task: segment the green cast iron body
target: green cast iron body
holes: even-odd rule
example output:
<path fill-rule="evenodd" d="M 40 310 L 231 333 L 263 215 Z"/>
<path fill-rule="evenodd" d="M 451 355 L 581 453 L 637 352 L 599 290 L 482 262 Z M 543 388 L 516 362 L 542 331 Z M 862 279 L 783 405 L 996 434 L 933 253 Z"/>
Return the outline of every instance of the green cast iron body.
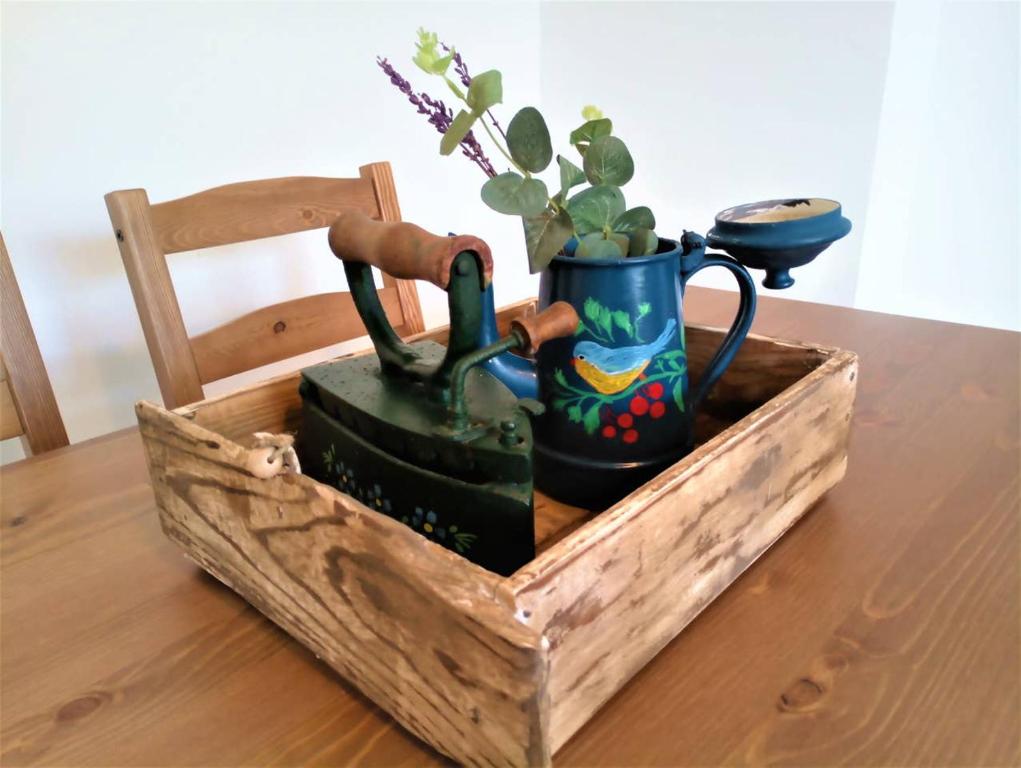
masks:
<path fill-rule="evenodd" d="M 454 259 L 448 291 L 451 325 L 448 348 L 432 342 L 404 343 L 397 337 L 384 314 L 368 265 L 347 261 L 343 262 L 353 296 L 377 353 L 315 366 L 302 371 L 303 418 L 297 446 L 305 473 L 350 494 L 377 510 L 402 521 L 435 541 L 496 572 L 508 575 L 535 556 L 532 498 L 532 434 L 530 416 L 542 408 L 535 401 L 520 401 L 502 383 L 475 365 L 523 343 L 515 334 L 479 349 L 477 339 L 481 321 L 483 284 L 478 259 L 472 252 L 463 252 Z"/>

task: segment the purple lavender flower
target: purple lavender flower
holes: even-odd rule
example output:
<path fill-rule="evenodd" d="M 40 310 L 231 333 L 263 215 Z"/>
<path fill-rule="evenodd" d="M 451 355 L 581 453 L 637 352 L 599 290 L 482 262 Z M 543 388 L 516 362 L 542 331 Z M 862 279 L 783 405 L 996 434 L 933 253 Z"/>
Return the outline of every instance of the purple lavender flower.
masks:
<path fill-rule="evenodd" d="M 453 120 L 453 112 L 442 100 L 434 99 L 424 92 L 415 93 L 409 82 L 399 74 L 386 58 L 377 57 L 377 64 L 399 90 L 406 95 L 410 103 L 415 106 L 419 114 L 428 115 L 427 119 L 441 134 L 446 132 Z M 482 169 L 490 178 L 497 175 L 495 169 L 473 133 L 469 132 L 460 143 L 463 154 Z"/>
<path fill-rule="evenodd" d="M 471 81 L 471 77 L 460 53 L 455 52 L 452 60 L 454 68 L 462 83 L 466 87 L 470 87 Z M 444 43 L 440 44 L 445 53 L 450 53 L 453 49 Z"/>

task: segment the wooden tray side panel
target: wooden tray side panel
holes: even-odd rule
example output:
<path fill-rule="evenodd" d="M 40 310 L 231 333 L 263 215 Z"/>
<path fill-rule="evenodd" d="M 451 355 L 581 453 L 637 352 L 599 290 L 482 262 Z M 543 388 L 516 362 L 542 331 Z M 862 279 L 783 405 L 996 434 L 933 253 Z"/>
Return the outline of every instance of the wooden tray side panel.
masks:
<path fill-rule="evenodd" d="M 431 543 L 404 526 L 327 487 L 300 475 L 259 480 L 245 470 L 248 450 L 156 405 L 140 403 L 137 410 L 163 529 L 198 564 L 233 589 L 316 654 L 412 732 L 448 756 L 467 764 L 548 765 L 548 658 L 542 636 L 513 619 L 513 602 L 504 580 Z"/>
<path fill-rule="evenodd" d="M 839 350 L 794 342 L 749 333 L 731 363 L 702 406 L 702 410 L 719 411 L 731 414 L 731 423 L 784 391 L 830 359 Z M 699 382 L 705 368 L 717 351 L 725 336 L 725 329 L 694 325 L 685 325 L 688 370 L 692 381 Z"/>
<path fill-rule="evenodd" d="M 841 351 L 804 379 L 588 524 L 558 543 L 512 577 L 509 584 L 517 596 L 519 615 L 548 638 L 550 649 L 550 740 L 555 753 L 597 710 L 795 522 L 825 492 L 842 478 L 846 468 L 847 443 L 856 384 L 857 358 L 851 353 Z"/>

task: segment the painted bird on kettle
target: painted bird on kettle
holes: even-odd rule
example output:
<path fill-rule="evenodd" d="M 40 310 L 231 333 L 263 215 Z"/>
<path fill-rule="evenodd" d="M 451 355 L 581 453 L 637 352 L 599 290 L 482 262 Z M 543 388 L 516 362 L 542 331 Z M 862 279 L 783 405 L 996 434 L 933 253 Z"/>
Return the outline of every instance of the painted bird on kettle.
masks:
<path fill-rule="evenodd" d="M 676 319 L 667 319 L 664 329 L 654 341 L 648 344 L 614 348 L 608 348 L 591 341 L 580 341 L 574 346 L 572 362 L 578 375 L 600 394 L 609 395 L 619 393 L 631 385 L 643 372 L 653 358 L 667 347 L 676 329 Z"/>

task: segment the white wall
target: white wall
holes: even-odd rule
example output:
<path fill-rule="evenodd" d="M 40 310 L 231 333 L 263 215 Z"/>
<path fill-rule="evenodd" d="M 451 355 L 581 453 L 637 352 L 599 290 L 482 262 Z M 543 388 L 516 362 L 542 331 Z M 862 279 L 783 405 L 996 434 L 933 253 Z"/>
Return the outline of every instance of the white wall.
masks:
<path fill-rule="evenodd" d="M 1017 164 L 1018 4 L 902 2 L 892 3 L 241 3 L 2 3 L 0 48 L 0 221 L 71 438 L 79 440 L 131 424 L 134 399 L 158 399 L 158 390 L 101 196 L 109 190 L 142 186 L 156 202 L 232 181 L 287 175 L 354 175 L 360 163 L 391 159 L 405 217 L 436 231 L 474 231 L 495 246 L 498 303 L 532 295 L 536 280 L 525 273 L 520 231 L 514 220 L 490 212 L 477 199 L 482 174 L 461 157 L 439 158 L 438 137 L 375 69 L 374 54 L 385 54 L 418 86 L 443 94 L 409 63 L 415 27 L 424 23 L 458 45 L 475 71 L 495 67 L 505 71 L 506 121 L 518 105 L 539 104 L 562 145 L 585 102 L 601 105 L 633 148 L 639 171 L 626 190 L 632 202 L 653 206 L 665 235 L 710 228 L 714 212 L 733 204 L 782 195 L 827 195 L 841 200 L 856 229 L 797 277 L 789 297 L 1012 328 L 1021 328 L 1018 306 Z M 195 333 L 263 304 L 344 285 L 340 272 L 319 233 L 173 256 L 170 262 L 189 329 Z M 427 323 L 444 321 L 444 297 L 426 286 L 421 289 Z M 727 286 L 727 278 L 706 277 L 703 283 Z M 19 454 L 6 443 L 3 458 Z"/>
<path fill-rule="evenodd" d="M 582 14 L 574 3 L 543 5 L 543 105 L 553 123 L 568 130 L 578 121 L 577 102 L 596 102 L 615 123 L 615 131 L 628 143 L 636 159 L 636 177 L 624 189 L 629 205 L 647 204 L 656 212 L 659 233 L 677 238 L 683 228 L 707 232 L 716 213 L 732 205 L 771 198 L 820 196 L 838 199 L 856 226 L 847 238 L 828 249 L 811 268 L 793 272 L 796 283 L 784 296 L 853 306 L 865 210 L 867 205 L 888 50 L 892 5 L 888 3 L 792 3 L 788 2 L 688 3 L 591 3 Z M 581 62 L 579 47 L 569 41 L 599 41 L 611 51 L 615 42 L 627 50 L 628 56 L 601 55 Z M 694 279 L 695 284 L 731 287 L 734 280 L 722 270 L 707 270 Z M 633 53 L 637 40 L 647 44 L 648 52 Z"/>
<path fill-rule="evenodd" d="M 1018 42 L 1021 37 L 1021 16 L 1017 2 L 971 3 L 914 1 L 897 3 L 892 32 L 892 43 L 868 204 L 865 210 L 855 307 L 1010 329 L 1021 329 L 1019 302 L 1019 127 L 1018 116 L 1019 70 Z"/>

